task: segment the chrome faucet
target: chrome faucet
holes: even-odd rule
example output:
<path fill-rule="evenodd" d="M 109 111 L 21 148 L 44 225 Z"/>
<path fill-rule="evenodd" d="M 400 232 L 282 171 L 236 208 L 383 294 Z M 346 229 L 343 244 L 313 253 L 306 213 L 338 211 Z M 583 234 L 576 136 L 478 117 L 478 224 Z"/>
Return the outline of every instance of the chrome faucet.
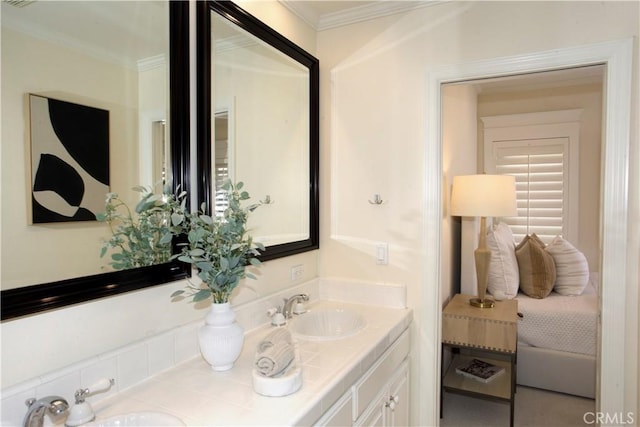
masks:
<path fill-rule="evenodd" d="M 309 294 L 297 294 L 287 299 L 284 299 L 283 314 L 286 319 L 291 319 L 293 314 L 292 307 L 294 303 L 305 302 L 309 300 Z"/>
<path fill-rule="evenodd" d="M 44 416 L 46 412 L 54 416 L 64 414 L 69 408 L 68 402 L 64 398 L 57 396 L 49 396 L 37 400 L 34 398 L 28 399 L 25 403 L 28 407 L 28 411 L 23 422 L 23 427 L 42 427 L 44 422 Z"/>

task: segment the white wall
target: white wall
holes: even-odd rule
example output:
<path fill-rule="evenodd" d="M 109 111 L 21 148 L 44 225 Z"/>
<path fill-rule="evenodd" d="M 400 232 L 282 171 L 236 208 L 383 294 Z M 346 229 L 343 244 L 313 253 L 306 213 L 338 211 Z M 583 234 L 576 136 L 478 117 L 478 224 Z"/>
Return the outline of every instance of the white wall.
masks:
<path fill-rule="evenodd" d="M 206 307 L 185 302 L 172 303 L 169 297 L 174 290 L 182 288 L 187 282 L 176 282 L 169 284 L 114 297 L 99 300 L 26 318 L 3 322 L 0 331 L 2 338 L 2 388 L 54 371 L 71 364 L 203 317 L 206 311 Z M 298 255 L 264 263 L 257 274 L 258 280 L 248 281 L 237 289 L 231 301 L 234 305 L 266 296 L 317 277 L 317 251 Z M 315 45 L 315 33 L 278 3 L 270 3 L 267 8 L 259 2 L 245 5 L 260 18 L 273 25 L 293 41 L 312 53 Z M 23 142 L 6 139 L 3 126 L 2 143 L 3 221 L 9 206 L 4 200 L 5 194 L 14 197 L 24 193 L 24 188 L 12 188 L 5 185 L 14 180 L 6 169 L 10 163 L 20 163 L 24 161 Z M 304 265 L 303 276 L 293 283 L 290 278 L 290 268 L 295 265 Z M 4 150 L 10 144 L 18 144 L 19 148 L 9 151 Z M 2 251 L 2 267 L 10 247 Z M 2 232 L 6 232 L 4 222 Z M 30 264 L 29 268 L 39 268 Z"/>
<path fill-rule="evenodd" d="M 423 402 L 437 402 L 438 371 L 433 361 L 438 357 L 438 343 L 434 342 L 433 325 L 437 320 L 437 308 L 431 299 L 438 283 L 426 282 L 425 277 L 434 277 L 424 267 L 432 268 L 433 261 L 425 258 L 425 243 L 440 236 L 424 235 L 425 206 L 432 201 L 423 199 L 427 182 L 440 182 L 441 178 L 425 168 L 425 122 L 429 113 L 426 101 L 426 72 L 439 66 L 541 51 L 638 36 L 638 3 L 616 2 L 448 2 L 406 13 L 323 31 L 318 36 L 318 55 L 321 61 L 321 141 L 322 189 L 330 188 L 322 194 L 320 274 L 364 280 L 402 282 L 408 285 L 408 300 L 415 313 L 412 368 L 413 402 L 413 425 L 431 425 L 438 422 L 434 407 Z M 389 241 L 390 265 L 385 267 L 374 265 L 373 250 L 377 240 Z M 368 205 L 366 201 L 374 191 L 389 201 L 379 209 Z M 638 184 L 634 182 L 631 197 L 637 199 Z M 632 255 L 637 263 L 638 249 L 635 244 Z M 637 335 L 637 321 L 628 333 Z M 628 380 L 632 388 L 637 386 L 636 378 Z M 637 106 L 638 96 L 634 92 L 633 103 Z M 631 398 L 638 390 L 628 390 Z M 636 280 L 628 285 L 637 288 Z M 637 218 L 638 211 L 629 214 Z"/>

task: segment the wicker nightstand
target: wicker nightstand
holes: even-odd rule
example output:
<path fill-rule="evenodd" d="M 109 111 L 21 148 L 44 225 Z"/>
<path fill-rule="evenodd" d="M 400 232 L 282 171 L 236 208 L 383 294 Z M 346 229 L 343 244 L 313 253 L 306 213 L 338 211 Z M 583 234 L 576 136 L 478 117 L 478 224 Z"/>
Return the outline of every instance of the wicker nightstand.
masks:
<path fill-rule="evenodd" d="M 451 364 L 446 368 L 443 364 L 442 371 L 441 391 L 449 391 L 487 399 L 503 401 L 510 403 L 510 426 L 514 424 L 514 402 L 516 383 L 517 341 L 517 300 L 496 301 L 495 307 L 485 309 L 474 307 L 469 304 L 470 295 L 456 294 L 443 311 L 442 320 L 442 350 L 443 360 L 446 348 L 451 348 L 453 356 Z M 473 358 L 477 358 L 505 368 L 505 373 L 487 383 L 468 378 L 456 372 L 456 367 Z M 442 416 L 443 393 L 441 393 L 441 414 Z"/>

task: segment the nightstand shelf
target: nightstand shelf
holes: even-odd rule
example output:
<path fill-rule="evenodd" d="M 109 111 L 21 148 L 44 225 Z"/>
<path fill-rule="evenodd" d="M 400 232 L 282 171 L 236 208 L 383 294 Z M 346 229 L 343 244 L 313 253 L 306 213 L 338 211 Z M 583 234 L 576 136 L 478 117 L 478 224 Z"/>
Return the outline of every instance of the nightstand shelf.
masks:
<path fill-rule="evenodd" d="M 510 426 L 514 426 L 514 411 L 516 380 L 517 346 L 517 304 L 516 300 L 504 301 L 497 301 L 495 307 L 484 309 L 471 306 L 468 302 L 471 296 L 458 293 L 443 310 L 442 355 L 444 360 L 445 349 L 450 348 L 452 352 L 452 360 L 448 367 L 442 366 L 441 392 L 447 391 L 490 400 L 504 401 L 510 404 Z M 456 372 L 456 368 L 474 358 L 479 359 L 505 368 L 505 372 L 487 383 L 470 378 Z M 441 393 L 441 417 L 443 405 L 443 393 Z"/>
<path fill-rule="evenodd" d="M 509 402 L 511 398 L 511 362 L 503 360 L 493 359 L 487 357 L 474 355 L 473 356 L 455 355 L 447 370 L 443 379 L 443 386 L 445 390 L 456 392 L 463 394 L 476 395 L 479 397 L 489 397 L 504 401 Z M 482 360 L 505 368 L 505 372 L 488 383 L 484 383 L 464 376 L 456 372 L 455 368 L 474 358 L 478 358 Z"/>

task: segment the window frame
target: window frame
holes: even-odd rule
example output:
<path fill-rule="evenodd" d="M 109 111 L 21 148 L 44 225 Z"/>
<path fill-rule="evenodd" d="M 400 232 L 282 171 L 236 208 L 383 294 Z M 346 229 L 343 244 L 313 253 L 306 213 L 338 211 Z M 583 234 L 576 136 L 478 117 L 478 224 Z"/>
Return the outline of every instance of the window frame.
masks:
<path fill-rule="evenodd" d="M 579 200 L 579 149 L 580 119 L 583 109 L 568 110 L 481 117 L 484 128 L 484 166 L 486 173 L 496 173 L 496 161 L 495 156 L 497 146 L 510 144 L 514 146 L 525 141 L 531 147 L 539 147 L 548 144 L 548 140 L 556 138 L 567 138 L 567 149 L 565 165 L 566 189 L 563 216 L 563 238 L 570 241 L 575 245 L 579 245 L 579 218 L 578 214 Z"/>

